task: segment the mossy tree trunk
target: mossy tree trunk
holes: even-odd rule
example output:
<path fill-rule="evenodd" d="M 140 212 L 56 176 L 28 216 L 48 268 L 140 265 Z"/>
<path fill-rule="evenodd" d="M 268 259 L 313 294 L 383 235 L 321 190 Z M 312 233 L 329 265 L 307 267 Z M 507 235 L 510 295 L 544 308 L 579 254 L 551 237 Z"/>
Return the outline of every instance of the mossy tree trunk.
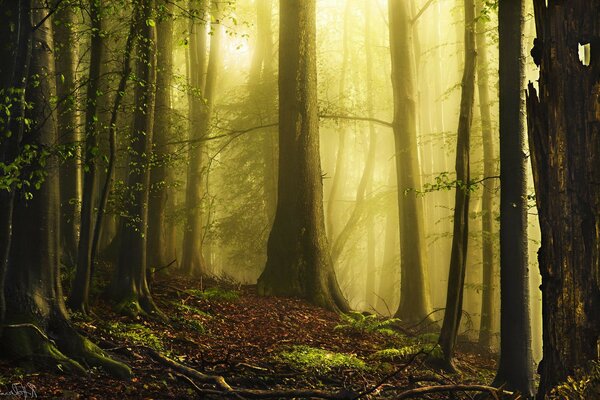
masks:
<path fill-rule="evenodd" d="M 5 285 L 6 299 L 6 314 L 1 342 L 4 354 L 11 359 L 19 360 L 30 366 L 53 365 L 67 371 L 84 372 L 82 365 L 101 367 L 120 377 L 129 377 L 131 372 L 128 367 L 109 358 L 96 346 L 78 334 L 69 322 L 64 305 L 59 276 L 59 215 L 60 198 L 59 191 L 58 159 L 49 151 L 57 142 L 56 117 L 51 100 L 56 93 L 55 84 L 51 18 L 40 24 L 50 11 L 45 6 L 43 1 L 32 1 L 31 9 L 33 26 L 39 25 L 32 33 L 33 42 L 30 73 L 32 83 L 27 89 L 26 99 L 33 105 L 28 116 L 34 122 L 30 130 L 24 135 L 23 143 L 40 150 L 34 161 L 25 173 L 43 172 L 45 177 L 38 190 L 34 191 L 32 199 L 26 201 L 25 193 L 19 193 L 20 198 L 14 208 L 14 220 L 20 223 L 15 224 Z M 27 29 L 31 29 L 32 25 L 28 24 Z"/>
<path fill-rule="evenodd" d="M 455 201 L 452 244 L 445 312 L 439 339 L 439 344 L 443 352 L 440 367 L 449 370 L 454 370 L 453 357 L 462 315 L 462 311 L 468 240 L 470 165 L 470 145 L 471 127 L 474 103 L 476 59 L 474 26 L 475 22 L 475 7 L 474 0 L 464 0 L 464 66 L 458 131 L 455 169 L 457 182 L 455 190 Z"/>
<path fill-rule="evenodd" d="M 540 67 L 539 91 L 530 83 L 527 99 L 529 137 L 538 212 L 541 231 L 541 247 L 538 254 L 542 283 L 543 334 L 543 357 L 539 370 L 541 378 L 538 394 L 540 400 L 554 386 L 563 381 L 579 367 L 598 359 L 598 342 L 600 331 L 600 188 L 600 21 L 600 0 L 574 0 L 566 2 L 535 0 L 534 5 L 537 37 L 532 52 L 535 61 Z M 578 52 L 578 46 L 589 45 L 589 53 L 580 61 Z"/>
<path fill-rule="evenodd" d="M 147 281 L 147 233 L 149 190 L 150 183 L 149 156 L 151 152 L 154 120 L 155 81 L 156 75 L 155 28 L 148 21 L 154 18 L 154 0 L 140 0 L 134 4 L 138 9 L 136 25 L 138 38 L 137 43 L 136 75 L 139 80 L 135 88 L 134 98 L 135 110 L 133 117 L 133 131 L 130 138 L 131 142 L 129 149 L 129 171 L 127 186 L 130 191 L 126 218 L 122 218 L 120 229 L 120 249 L 116 273 L 112 281 L 111 296 L 118 312 L 133 315 L 141 313 L 152 314 L 158 312 L 151 295 Z"/>
<path fill-rule="evenodd" d="M 280 0 L 279 103 L 279 169 L 277 210 L 268 241 L 266 266 L 258 281 L 258 292 L 263 295 L 280 295 L 300 297 L 329 309 L 347 311 L 349 307 L 341 292 L 335 276 L 325 232 L 323 205 L 323 192 L 319 148 L 319 129 L 318 122 L 316 50 L 316 0 L 297 1 L 293 0 Z"/>
<path fill-rule="evenodd" d="M 533 361 L 531 345 L 531 330 L 529 308 L 529 288 L 527 222 L 527 189 L 524 106 L 524 60 L 521 48 L 522 44 L 524 2 L 520 0 L 504 0 L 499 5 L 499 36 L 500 122 L 500 174 L 501 178 L 500 219 L 500 287 L 501 294 L 500 355 L 498 370 L 493 385 L 517 391 L 528 398 L 533 397 Z"/>
<path fill-rule="evenodd" d="M 400 304 L 395 316 L 408 323 L 416 323 L 428 318 L 431 311 L 427 266 L 427 246 L 425 240 L 422 199 L 410 190 L 420 190 L 421 186 L 420 169 L 417 146 L 417 101 L 416 80 L 416 63 L 414 45 L 414 32 L 412 26 L 412 15 L 410 2 L 403 0 L 389 0 L 389 29 L 392 66 L 392 78 L 394 102 L 394 115 L 393 126 L 395 145 L 395 155 L 397 175 L 401 261 L 400 265 L 401 275 Z"/>

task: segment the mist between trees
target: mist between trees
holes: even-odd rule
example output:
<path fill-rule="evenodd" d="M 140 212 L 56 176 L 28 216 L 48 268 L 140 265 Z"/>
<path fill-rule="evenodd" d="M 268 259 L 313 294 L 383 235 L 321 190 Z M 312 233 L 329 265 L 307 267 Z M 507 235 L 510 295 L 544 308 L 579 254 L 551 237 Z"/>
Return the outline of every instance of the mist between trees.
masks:
<path fill-rule="evenodd" d="M 409 326 L 424 324 L 437 333 L 444 355 L 436 364 L 451 371 L 456 340 L 469 341 L 485 349 L 502 352 L 497 384 L 532 395 L 534 362 L 542 360 L 542 296 L 537 254 L 541 239 L 557 231 L 559 214 L 541 214 L 548 233 L 540 235 L 537 206 L 554 207 L 551 200 L 558 181 L 544 181 L 544 170 L 554 168 L 547 143 L 535 136 L 536 195 L 525 128 L 525 83 L 529 81 L 529 127 L 540 135 L 553 125 L 534 96 L 541 70 L 543 85 L 552 85 L 548 63 L 554 63 L 539 38 L 553 35 L 554 12 L 577 16 L 586 6 L 597 19 L 600 7 L 596 0 L 560 6 L 537 1 L 431 0 L 238 0 L 32 1 L 0 1 L 2 120 L 0 200 L 2 219 L 3 344 L 24 355 L 40 344 L 37 333 L 8 327 L 34 323 L 41 332 L 61 332 L 55 346 L 41 341 L 48 356 L 78 359 L 127 375 L 128 367 L 114 361 L 71 328 L 68 310 L 90 314 L 90 294 L 99 275 L 112 277 L 104 290 L 117 310 L 127 315 L 160 315 L 148 282 L 164 274 L 215 276 L 257 287 L 259 294 L 296 296 L 335 311 L 358 310 L 397 318 Z M 581 222 L 584 226 L 582 252 L 597 251 L 598 197 L 583 195 L 581 204 L 563 210 L 583 209 Z M 598 23 L 584 19 L 575 65 L 599 71 L 592 47 L 598 44 Z M 544 363 L 541 394 L 590 358 L 584 351 L 552 375 Z M 591 331 L 579 342 L 593 344 L 599 328 L 587 320 L 576 326 Z M 547 322 L 553 321 L 551 302 L 564 287 L 550 285 Z M 581 140 L 572 146 L 585 146 L 596 158 L 597 140 Z M 592 74 L 577 84 L 597 87 L 598 76 Z M 589 105 L 588 115 L 597 114 L 589 129 L 597 133 L 598 110 Z M 500 297 L 501 276 L 513 301 Z M 552 364 L 564 349 L 543 355 Z M 545 245 L 542 257 L 562 257 Z M 572 261 L 597 265 L 597 253 L 590 258 Z M 511 360 L 510 339 L 521 356 Z M 500 347 L 502 303 L 503 311 L 504 348 Z M 522 367 L 517 377 L 509 372 L 517 364 Z"/>

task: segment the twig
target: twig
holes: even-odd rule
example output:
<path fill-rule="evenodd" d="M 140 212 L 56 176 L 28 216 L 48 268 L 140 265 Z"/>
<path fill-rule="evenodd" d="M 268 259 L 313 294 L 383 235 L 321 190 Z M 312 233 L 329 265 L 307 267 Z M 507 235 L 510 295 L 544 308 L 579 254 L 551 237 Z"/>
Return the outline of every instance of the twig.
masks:
<path fill-rule="evenodd" d="M 467 385 L 459 384 L 457 385 L 449 385 L 429 386 L 412 389 L 404 391 L 395 396 L 395 399 L 403 399 L 412 398 L 426 394 L 432 393 L 449 392 L 469 392 L 467 391 L 485 392 L 489 393 L 495 400 L 500 400 L 500 395 L 504 394 L 512 396 L 513 393 L 494 387 L 483 385 Z"/>

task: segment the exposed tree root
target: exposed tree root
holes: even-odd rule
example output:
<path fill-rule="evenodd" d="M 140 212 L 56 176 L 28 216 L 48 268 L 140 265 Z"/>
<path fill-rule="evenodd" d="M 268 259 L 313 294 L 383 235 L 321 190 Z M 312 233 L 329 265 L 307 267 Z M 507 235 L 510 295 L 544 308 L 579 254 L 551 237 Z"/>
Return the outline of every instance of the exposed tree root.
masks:
<path fill-rule="evenodd" d="M 184 365 L 161 354 L 153 349 L 147 347 L 143 347 L 153 359 L 169 367 L 183 375 L 195 391 L 202 395 L 215 395 L 220 397 L 233 398 L 263 399 L 286 398 L 315 398 L 337 400 L 352 400 L 360 397 L 357 393 L 343 389 L 337 392 L 323 390 L 313 389 L 277 390 L 243 389 L 237 389 L 230 386 L 222 376 L 208 375 Z M 200 388 L 196 382 L 215 385 L 217 389 L 210 389 Z"/>
<path fill-rule="evenodd" d="M 404 391 L 394 396 L 395 399 L 420 398 L 420 396 L 427 394 L 445 392 L 467 392 L 471 391 L 487 393 L 495 400 L 500 400 L 502 396 L 507 395 L 514 399 L 518 399 L 514 393 L 506 391 L 502 389 L 483 385 L 465 385 L 457 384 L 455 385 L 447 385 L 429 386 L 412 389 Z"/>

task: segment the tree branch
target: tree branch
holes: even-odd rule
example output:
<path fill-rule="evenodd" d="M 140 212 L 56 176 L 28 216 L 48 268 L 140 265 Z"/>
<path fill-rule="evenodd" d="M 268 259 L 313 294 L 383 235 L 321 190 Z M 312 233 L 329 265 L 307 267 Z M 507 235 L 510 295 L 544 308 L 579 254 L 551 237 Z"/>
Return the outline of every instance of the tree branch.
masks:
<path fill-rule="evenodd" d="M 419 11 L 415 17 L 411 20 L 411 24 L 413 24 L 416 22 L 435 0 L 429 0 Z"/>
<path fill-rule="evenodd" d="M 348 120 L 357 121 L 363 121 L 375 123 L 381 125 L 388 127 L 393 127 L 393 123 L 377 119 L 366 117 L 355 116 L 337 115 L 319 115 L 319 118 L 324 119 Z"/>
<path fill-rule="evenodd" d="M 515 394 L 502 389 L 484 385 L 468 385 L 458 384 L 456 385 L 449 385 L 429 386 L 412 389 L 401 392 L 394 398 L 399 400 L 403 399 L 419 397 L 425 394 L 445 392 L 465 392 L 472 391 L 488 393 L 496 400 L 500 400 L 500 395 L 507 395 L 512 396 Z"/>

